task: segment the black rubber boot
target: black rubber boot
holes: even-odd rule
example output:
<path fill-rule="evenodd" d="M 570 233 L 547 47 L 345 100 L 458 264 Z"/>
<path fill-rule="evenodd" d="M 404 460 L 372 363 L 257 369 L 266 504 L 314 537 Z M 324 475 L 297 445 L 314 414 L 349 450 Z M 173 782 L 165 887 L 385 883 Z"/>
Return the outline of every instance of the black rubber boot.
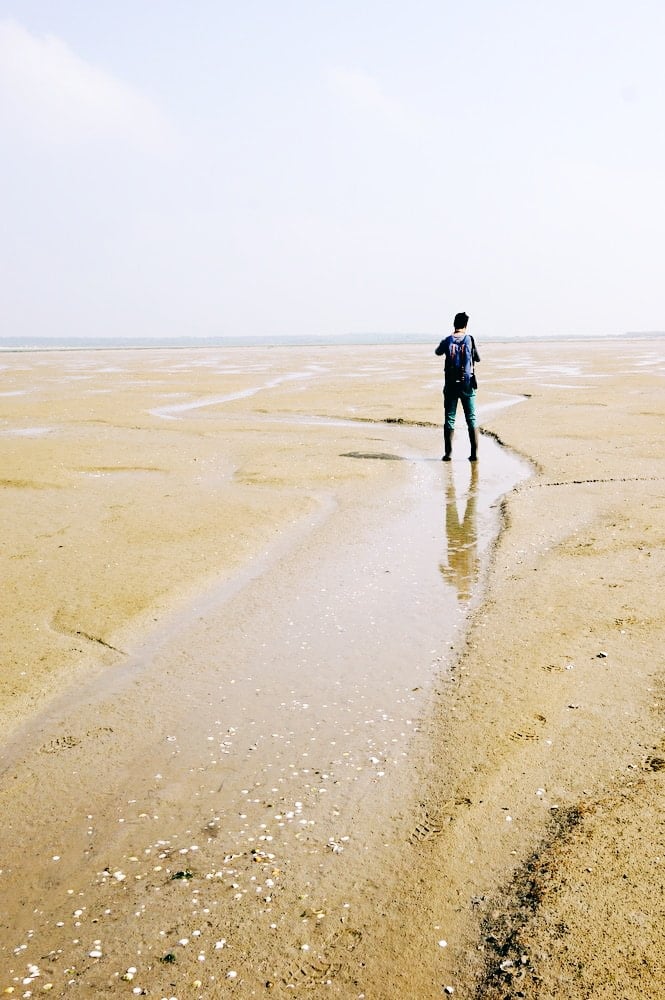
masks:
<path fill-rule="evenodd" d="M 479 437 L 479 433 L 477 427 L 468 427 L 469 438 L 471 447 L 471 452 L 469 458 L 469 460 L 473 462 L 477 461 L 477 456 Z"/>
<path fill-rule="evenodd" d="M 444 425 L 444 445 L 445 451 L 442 460 L 445 461 L 451 461 L 452 448 L 454 435 L 454 431 Z"/>

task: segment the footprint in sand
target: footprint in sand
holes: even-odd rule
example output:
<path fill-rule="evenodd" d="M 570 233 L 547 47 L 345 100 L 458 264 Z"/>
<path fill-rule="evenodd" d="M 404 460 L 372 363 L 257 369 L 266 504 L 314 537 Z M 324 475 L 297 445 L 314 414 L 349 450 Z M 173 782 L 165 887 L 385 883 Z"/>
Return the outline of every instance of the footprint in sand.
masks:
<path fill-rule="evenodd" d="M 57 753 L 67 749 L 70 749 L 79 745 L 81 741 L 75 737 L 70 735 L 65 735 L 54 739 L 40 748 L 40 752 L 45 753 Z"/>

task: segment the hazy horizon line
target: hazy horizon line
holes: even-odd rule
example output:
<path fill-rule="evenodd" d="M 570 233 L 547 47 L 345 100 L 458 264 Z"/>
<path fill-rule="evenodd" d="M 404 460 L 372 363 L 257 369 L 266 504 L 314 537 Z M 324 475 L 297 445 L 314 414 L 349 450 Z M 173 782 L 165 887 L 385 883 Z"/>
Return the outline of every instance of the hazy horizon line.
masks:
<path fill-rule="evenodd" d="M 122 349 L 137 349 L 276 346 L 364 346 L 428 344 L 435 343 L 440 337 L 417 333 L 372 333 L 358 334 L 350 333 L 334 335 L 310 334 L 288 334 L 279 336 L 251 335 L 161 337 L 157 336 L 131 337 L 100 336 L 94 337 L 0 336 L 0 352 L 49 350 Z M 627 331 L 613 334 L 567 333 L 539 335 L 525 334 L 498 335 L 486 334 L 478 338 L 484 342 L 502 343 L 521 342 L 606 340 L 633 339 L 656 339 L 665 337 L 665 331 Z"/>

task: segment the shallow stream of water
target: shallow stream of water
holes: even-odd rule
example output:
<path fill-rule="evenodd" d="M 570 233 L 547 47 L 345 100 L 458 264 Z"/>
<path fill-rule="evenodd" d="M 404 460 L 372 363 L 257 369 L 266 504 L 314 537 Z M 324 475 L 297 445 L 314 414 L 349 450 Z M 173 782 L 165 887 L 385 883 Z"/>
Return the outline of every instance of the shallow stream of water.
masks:
<path fill-rule="evenodd" d="M 483 438 L 481 462 L 471 465 L 462 450 L 449 465 L 430 457 L 435 431 L 404 427 L 386 451 L 348 454 L 348 462 L 400 461 L 409 475 L 361 509 L 340 509 L 324 494 L 318 511 L 264 557 L 175 615 L 110 674 L 68 693 L 32 728 L 33 752 L 25 730 L 2 779 L 25 787 L 3 836 L 3 937 L 0 987 L 14 985 L 41 961 L 59 989 L 86 996 L 130 967 L 140 969 L 147 984 L 157 957 L 191 936 L 192 926 L 207 926 L 204 935 L 235 934 L 236 966 L 245 963 L 245 982 L 253 981 L 247 943 L 261 933 L 282 935 L 285 983 L 302 934 L 296 917 L 310 893 L 332 910 L 351 906 L 367 873 L 368 859 L 399 848 L 403 811 L 418 785 L 411 749 L 434 686 L 449 672 L 470 611 L 480 600 L 491 548 L 500 527 L 499 500 L 529 471 L 490 438 Z M 168 899 L 171 879 L 179 872 L 197 888 L 187 898 Z"/>

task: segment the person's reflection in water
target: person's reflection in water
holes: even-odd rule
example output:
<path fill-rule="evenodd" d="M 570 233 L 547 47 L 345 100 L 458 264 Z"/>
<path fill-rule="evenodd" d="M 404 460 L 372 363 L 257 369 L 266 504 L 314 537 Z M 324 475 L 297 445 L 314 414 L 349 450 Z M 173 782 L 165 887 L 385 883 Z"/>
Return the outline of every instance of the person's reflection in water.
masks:
<path fill-rule="evenodd" d="M 468 492 L 463 500 L 465 503 L 463 515 L 460 519 L 453 474 L 447 476 L 445 499 L 445 524 L 447 543 L 447 564 L 441 563 L 439 567 L 444 579 L 456 588 L 459 601 L 469 601 L 479 573 L 477 514 L 478 465 L 472 465 Z"/>

